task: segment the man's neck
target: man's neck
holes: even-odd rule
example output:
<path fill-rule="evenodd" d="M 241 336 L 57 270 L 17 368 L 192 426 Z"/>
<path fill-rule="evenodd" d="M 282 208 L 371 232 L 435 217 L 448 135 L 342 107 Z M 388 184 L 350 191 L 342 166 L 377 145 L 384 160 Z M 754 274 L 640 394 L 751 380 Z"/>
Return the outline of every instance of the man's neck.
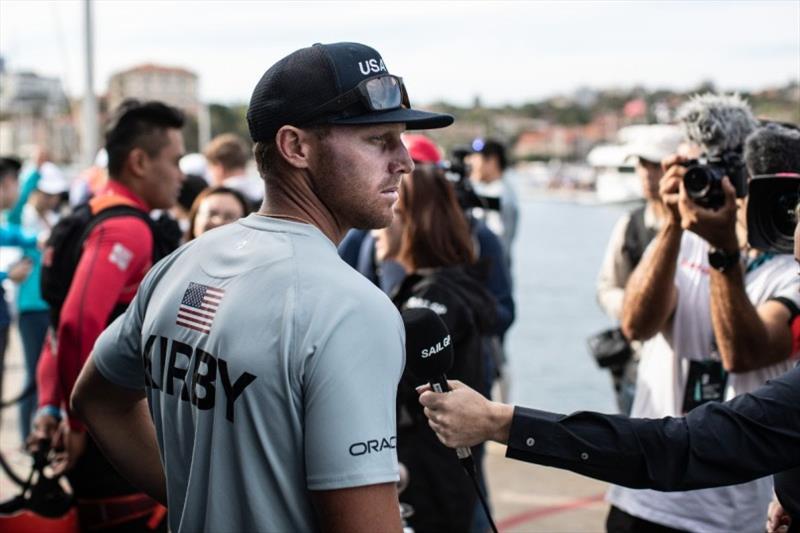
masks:
<path fill-rule="evenodd" d="M 259 211 L 261 215 L 307 223 L 316 227 L 337 246 L 350 228 L 337 218 L 319 198 L 314 192 L 308 178 L 304 176 L 296 175 L 288 179 L 274 178 L 272 182 L 268 182 L 265 198 Z"/>
<path fill-rule="evenodd" d="M 153 208 L 146 203 L 141 188 L 141 181 L 129 177 L 129 176 L 124 175 L 117 177 L 108 176 L 107 186 L 113 183 L 123 186 L 136 196 L 136 197 L 148 210 Z"/>

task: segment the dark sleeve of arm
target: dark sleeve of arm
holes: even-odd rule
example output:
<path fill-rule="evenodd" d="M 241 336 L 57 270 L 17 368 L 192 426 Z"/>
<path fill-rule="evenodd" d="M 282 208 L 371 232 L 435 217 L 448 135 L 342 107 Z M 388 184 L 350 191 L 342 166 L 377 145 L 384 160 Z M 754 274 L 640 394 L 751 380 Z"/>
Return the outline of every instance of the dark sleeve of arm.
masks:
<path fill-rule="evenodd" d="M 515 319 L 515 306 L 512 294 L 511 277 L 504 258 L 502 246 L 498 238 L 484 226 L 477 231 L 479 242 L 481 259 L 489 260 L 489 267 L 487 283 L 487 287 L 497 301 L 495 334 L 503 336 Z"/>
<path fill-rule="evenodd" d="M 786 470 L 800 465 L 800 366 L 754 391 L 724 403 L 710 402 L 692 411 L 685 418 L 631 419 L 622 416 L 583 412 L 567 416 L 522 408 L 515 409 L 508 445 L 507 457 L 570 470 L 580 474 L 632 488 L 650 488 L 665 491 L 679 491 L 736 484 Z"/>

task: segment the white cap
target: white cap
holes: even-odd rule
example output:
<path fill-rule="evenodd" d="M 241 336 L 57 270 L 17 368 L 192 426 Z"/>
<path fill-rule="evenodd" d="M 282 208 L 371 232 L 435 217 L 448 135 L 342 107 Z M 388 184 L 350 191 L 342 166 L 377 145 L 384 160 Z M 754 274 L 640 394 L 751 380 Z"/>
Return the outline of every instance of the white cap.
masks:
<path fill-rule="evenodd" d="M 199 153 L 191 153 L 183 156 L 179 162 L 179 166 L 182 172 L 186 175 L 193 175 L 203 177 L 208 181 L 209 179 L 207 168 L 207 161 L 204 155 Z"/>
<path fill-rule="evenodd" d="M 107 168 L 108 164 L 108 154 L 106 148 L 101 148 L 97 153 L 94 162 L 95 166 L 103 168 Z"/>
<path fill-rule="evenodd" d="M 49 194 L 57 195 L 66 192 L 69 187 L 66 179 L 63 173 L 56 165 L 51 162 L 44 162 L 39 169 L 40 174 L 40 178 L 36 186 L 39 191 Z"/>
<path fill-rule="evenodd" d="M 660 125 L 638 126 L 631 136 L 630 142 L 625 146 L 626 158 L 637 157 L 653 162 L 658 163 L 663 159 L 668 156 L 676 153 L 679 145 L 684 139 L 680 129 L 675 125 Z"/>

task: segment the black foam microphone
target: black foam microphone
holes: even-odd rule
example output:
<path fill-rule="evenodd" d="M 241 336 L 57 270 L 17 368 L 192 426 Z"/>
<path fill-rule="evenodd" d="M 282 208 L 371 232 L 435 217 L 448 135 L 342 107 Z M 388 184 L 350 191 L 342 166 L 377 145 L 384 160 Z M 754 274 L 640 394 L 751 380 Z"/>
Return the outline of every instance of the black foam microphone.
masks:
<path fill-rule="evenodd" d="M 447 382 L 446 373 L 452 366 L 454 357 L 452 340 L 447 326 L 435 312 L 427 308 L 410 308 L 401 312 L 406 332 L 406 367 L 414 377 L 428 381 L 432 389 L 437 392 L 449 392 L 450 388 Z M 493 532 L 498 531 L 493 519 L 486 499 L 480 488 L 477 472 L 470 448 L 457 448 L 456 451 L 460 462 L 465 469 L 472 482 Z"/>
<path fill-rule="evenodd" d="M 427 381 L 435 392 L 449 392 L 446 374 L 452 366 L 454 357 L 451 337 L 447 327 L 443 321 L 435 312 L 428 308 L 410 308 L 401 312 L 406 332 L 406 365 L 413 376 Z M 469 448 L 457 448 L 456 452 L 462 463 L 467 462 L 472 463 L 471 452 Z M 475 468 L 470 464 L 464 464 L 468 468 Z"/>

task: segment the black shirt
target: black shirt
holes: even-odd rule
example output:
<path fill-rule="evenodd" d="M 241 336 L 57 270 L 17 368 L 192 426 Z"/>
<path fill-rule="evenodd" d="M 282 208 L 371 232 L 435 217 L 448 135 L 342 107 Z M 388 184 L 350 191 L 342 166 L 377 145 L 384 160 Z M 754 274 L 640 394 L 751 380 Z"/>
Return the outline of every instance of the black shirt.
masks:
<path fill-rule="evenodd" d="M 680 491 L 736 484 L 777 473 L 775 487 L 778 498 L 785 509 L 793 518 L 792 531 L 800 530 L 800 398 L 800 366 L 769 382 L 752 393 L 741 395 L 727 402 L 709 402 L 678 418 L 640 419 L 589 412 L 578 412 L 568 416 L 519 407 L 515 407 L 506 456 L 534 463 L 568 469 L 580 474 L 632 488 L 649 488 L 664 491 Z"/>

